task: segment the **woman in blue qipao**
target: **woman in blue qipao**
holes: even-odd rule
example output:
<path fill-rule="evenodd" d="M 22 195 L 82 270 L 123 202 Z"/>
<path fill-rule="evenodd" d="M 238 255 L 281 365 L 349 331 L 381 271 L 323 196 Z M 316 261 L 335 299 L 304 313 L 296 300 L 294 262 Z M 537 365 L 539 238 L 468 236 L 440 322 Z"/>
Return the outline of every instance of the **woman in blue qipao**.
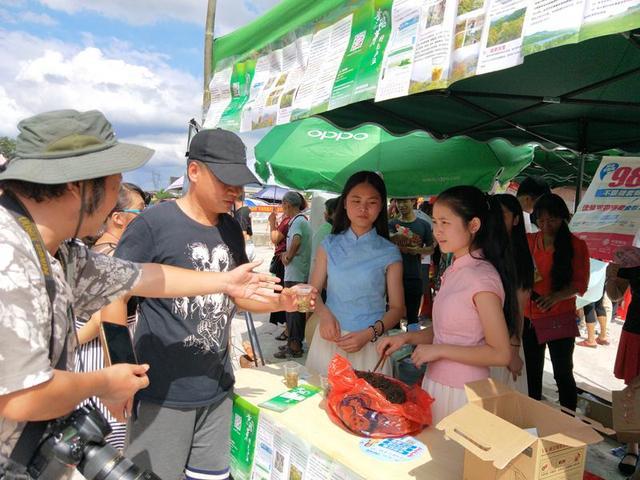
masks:
<path fill-rule="evenodd" d="M 320 317 L 311 344 L 306 365 L 309 370 L 325 375 L 330 361 L 336 352 L 347 358 L 357 370 L 372 370 L 378 361 L 375 343 L 385 332 L 396 326 L 405 313 L 404 298 L 402 283 L 402 260 L 398 247 L 389 241 L 386 186 L 379 175 L 373 172 L 361 171 L 352 175 L 346 183 L 336 208 L 332 233 L 325 238 L 318 249 L 309 282 L 320 291 L 326 286 L 327 298 L 324 304 L 318 297 L 314 314 Z M 388 361 L 382 368 L 382 373 L 391 374 L 391 366 Z"/>

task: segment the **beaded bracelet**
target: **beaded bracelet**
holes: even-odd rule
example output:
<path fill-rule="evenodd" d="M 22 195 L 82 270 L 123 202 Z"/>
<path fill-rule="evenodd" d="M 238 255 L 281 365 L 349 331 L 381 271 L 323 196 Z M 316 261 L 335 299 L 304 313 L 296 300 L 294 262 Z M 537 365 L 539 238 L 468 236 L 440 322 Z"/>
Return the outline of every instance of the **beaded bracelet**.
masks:
<path fill-rule="evenodd" d="M 371 325 L 367 328 L 371 328 L 373 332 L 373 338 L 369 341 L 373 343 L 377 341 L 378 337 L 377 331 L 373 325 Z"/>

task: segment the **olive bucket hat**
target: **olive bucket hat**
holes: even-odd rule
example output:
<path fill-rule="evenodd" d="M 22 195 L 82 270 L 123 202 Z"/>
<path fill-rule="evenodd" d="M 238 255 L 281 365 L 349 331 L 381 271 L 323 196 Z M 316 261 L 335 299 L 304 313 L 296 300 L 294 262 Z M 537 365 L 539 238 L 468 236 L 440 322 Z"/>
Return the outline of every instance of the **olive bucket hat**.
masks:
<path fill-rule="evenodd" d="M 59 110 L 43 113 L 23 120 L 18 124 L 19 134 L 17 138 L 15 155 L 4 167 L 0 166 L 0 180 L 19 180 L 44 184 L 58 184 L 107 176 L 133 170 L 145 164 L 155 152 L 148 148 L 131 144 L 118 142 L 110 123 L 100 111 L 79 112 L 74 110 Z"/>

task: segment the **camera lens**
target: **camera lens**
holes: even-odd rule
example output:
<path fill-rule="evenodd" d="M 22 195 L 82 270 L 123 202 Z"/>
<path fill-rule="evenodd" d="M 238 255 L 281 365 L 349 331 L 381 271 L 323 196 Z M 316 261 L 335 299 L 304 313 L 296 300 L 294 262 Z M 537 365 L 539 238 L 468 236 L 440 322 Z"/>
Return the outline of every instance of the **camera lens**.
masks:
<path fill-rule="evenodd" d="M 84 460 L 78 465 L 78 469 L 87 480 L 162 480 L 157 475 L 147 471 L 141 471 L 132 461 L 125 457 L 111 445 L 107 444 L 100 446 L 91 446 L 86 449 Z"/>

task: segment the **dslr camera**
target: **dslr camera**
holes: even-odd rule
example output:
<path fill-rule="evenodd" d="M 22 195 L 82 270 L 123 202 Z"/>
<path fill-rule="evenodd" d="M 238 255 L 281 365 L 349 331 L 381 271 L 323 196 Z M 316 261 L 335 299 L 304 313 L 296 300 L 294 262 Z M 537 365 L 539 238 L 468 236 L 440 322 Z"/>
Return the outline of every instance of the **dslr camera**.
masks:
<path fill-rule="evenodd" d="M 65 417 L 53 421 L 48 428 L 47 434 L 28 465 L 28 473 L 33 479 L 52 480 L 60 479 L 72 467 L 76 467 L 83 476 L 88 480 L 162 480 L 151 471 L 143 471 L 104 440 L 111 431 L 111 426 L 98 410 L 91 406 L 83 406 Z"/>

